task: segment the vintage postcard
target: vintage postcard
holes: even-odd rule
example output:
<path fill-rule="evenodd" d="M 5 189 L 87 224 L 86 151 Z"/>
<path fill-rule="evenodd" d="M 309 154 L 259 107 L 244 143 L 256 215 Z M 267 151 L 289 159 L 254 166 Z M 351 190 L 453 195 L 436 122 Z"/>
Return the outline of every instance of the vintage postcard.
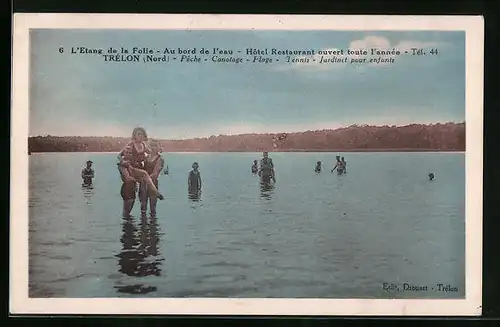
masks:
<path fill-rule="evenodd" d="M 12 99 L 10 303 L 11 314 L 344 315 L 481 315 L 482 275 L 483 18 L 472 16 L 363 16 L 16 14 L 14 18 Z"/>

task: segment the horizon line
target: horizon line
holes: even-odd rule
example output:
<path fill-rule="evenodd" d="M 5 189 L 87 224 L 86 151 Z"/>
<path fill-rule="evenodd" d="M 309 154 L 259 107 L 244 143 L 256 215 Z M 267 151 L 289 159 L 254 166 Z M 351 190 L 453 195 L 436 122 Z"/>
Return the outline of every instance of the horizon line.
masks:
<path fill-rule="evenodd" d="M 430 126 L 439 125 L 456 124 L 454 125 L 466 124 L 465 120 L 461 121 L 448 121 L 444 122 L 422 123 L 389 124 L 355 124 L 357 123 L 334 128 L 326 129 L 304 130 L 289 132 L 269 132 L 261 133 L 257 132 L 251 133 L 227 134 L 219 134 L 217 135 L 213 134 L 209 136 L 203 136 L 184 138 L 172 138 L 150 137 L 148 139 L 167 141 L 180 141 L 200 139 L 208 139 L 212 137 L 231 136 L 260 135 L 290 134 L 297 134 L 311 132 L 337 131 L 354 127 L 374 127 L 379 128 L 383 127 L 396 128 L 408 127 L 414 125 L 421 125 Z M 69 137 L 78 137 L 111 138 L 129 138 L 131 135 L 123 136 L 114 136 L 108 135 L 104 136 L 92 135 L 94 136 L 88 135 L 84 136 L 80 135 L 54 135 L 48 134 L 42 135 L 28 135 L 28 138 L 45 137 L 56 137 L 60 138 Z"/>

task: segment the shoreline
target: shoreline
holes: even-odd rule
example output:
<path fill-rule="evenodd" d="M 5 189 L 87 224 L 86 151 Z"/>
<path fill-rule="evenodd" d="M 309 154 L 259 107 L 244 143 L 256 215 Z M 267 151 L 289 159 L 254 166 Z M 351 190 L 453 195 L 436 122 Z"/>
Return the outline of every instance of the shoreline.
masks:
<path fill-rule="evenodd" d="M 447 152 L 465 151 L 465 123 L 448 123 L 428 125 L 416 124 L 405 126 L 385 126 L 354 125 L 333 130 L 319 130 L 280 134 L 261 134 L 263 133 L 212 136 L 208 138 L 196 138 L 181 140 L 163 139 L 157 138 L 165 152 L 177 153 L 194 152 L 222 153 L 227 152 L 243 153 L 250 152 L 313 152 L 317 153 L 324 152 Z M 28 137 L 28 149 L 34 153 L 49 152 L 117 152 L 130 142 L 130 138 L 116 137 L 47 136 Z"/>

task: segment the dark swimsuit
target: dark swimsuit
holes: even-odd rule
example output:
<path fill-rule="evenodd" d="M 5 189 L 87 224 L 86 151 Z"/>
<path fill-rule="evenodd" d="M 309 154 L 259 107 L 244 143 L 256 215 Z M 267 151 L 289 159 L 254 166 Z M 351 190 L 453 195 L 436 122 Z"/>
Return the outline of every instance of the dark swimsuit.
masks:
<path fill-rule="evenodd" d="M 272 171 L 274 167 L 272 160 L 273 159 L 267 158 L 268 159 L 264 158 L 261 161 L 261 179 L 266 182 L 269 182 L 272 178 Z M 265 167 L 267 169 L 262 169 Z"/>
<path fill-rule="evenodd" d="M 135 168 L 141 169 L 145 169 L 145 165 L 146 159 L 144 152 L 140 153 L 137 150 L 133 142 L 131 142 L 127 145 L 130 146 L 132 151 L 132 157 L 131 166 Z M 137 181 L 131 182 L 123 182 L 121 189 L 121 196 L 123 200 L 130 200 L 135 199 L 137 190 Z M 118 167 L 121 176 L 123 181 L 123 174 L 120 169 L 120 167 Z"/>
<path fill-rule="evenodd" d="M 261 161 L 261 167 L 265 165 L 270 167 L 269 170 L 273 169 L 274 168 L 273 165 L 272 159 L 268 158 L 267 159 L 263 158 Z"/>
<path fill-rule="evenodd" d="M 344 173 L 344 166 L 342 162 L 338 162 L 337 167 L 337 172 L 339 175 Z"/>
<path fill-rule="evenodd" d="M 123 182 L 122 184 L 120 193 L 123 200 L 130 200 L 135 199 L 136 196 L 137 186 L 135 181 L 132 181 L 128 182 Z M 119 166 L 118 165 L 118 170 L 123 181 L 124 179 L 123 174 Z"/>
<path fill-rule="evenodd" d="M 199 191 L 200 185 L 198 184 L 199 180 L 198 181 L 199 176 L 199 172 L 195 173 L 194 171 L 190 171 L 189 176 L 190 186 L 188 191 L 190 192 L 188 193 L 195 193 Z"/>
<path fill-rule="evenodd" d="M 132 159 L 131 165 L 135 168 L 141 169 L 145 169 L 145 165 L 146 159 L 145 154 L 144 152 L 140 153 L 137 150 L 134 143 L 132 142 L 128 144 L 130 145 L 132 149 L 132 155 L 133 161 Z M 145 145 L 143 143 L 143 145 L 145 149 Z"/>
<path fill-rule="evenodd" d="M 83 183 L 86 185 L 92 184 L 92 179 L 91 174 L 92 176 L 93 170 L 90 168 L 84 168 L 83 173 L 84 174 Z M 90 176 L 86 176 L 84 175 L 90 175 Z"/>

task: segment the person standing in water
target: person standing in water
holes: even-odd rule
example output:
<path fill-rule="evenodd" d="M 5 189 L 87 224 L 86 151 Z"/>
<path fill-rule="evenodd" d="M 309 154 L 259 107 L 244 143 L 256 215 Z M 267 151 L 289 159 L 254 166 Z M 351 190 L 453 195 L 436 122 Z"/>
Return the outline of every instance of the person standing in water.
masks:
<path fill-rule="evenodd" d="M 346 168 L 347 164 L 343 156 L 341 159 L 342 166 L 343 172 L 345 175 L 347 172 Z"/>
<path fill-rule="evenodd" d="M 255 160 L 253 162 L 253 166 L 252 164 L 251 170 L 253 174 L 257 174 L 259 169 L 258 168 L 258 162 L 259 161 Z"/>
<path fill-rule="evenodd" d="M 83 180 L 83 184 L 84 186 L 88 186 L 92 185 L 92 181 L 95 176 L 94 171 L 92 167 L 93 162 L 89 160 L 89 161 L 86 162 L 86 167 L 82 169 L 81 173 L 81 177 Z"/>
<path fill-rule="evenodd" d="M 272 159 L 268 157 L 268 152 L 263 152 L 263 158 L 261 159 L 259 172 L 258 173 L 261 178 L 264 182 L 269 182 L 271 178 L 275 184 L 276 182 L 274 166 Z"/>
<path fill-rule="evenodd" d="M 120 161 L 120 165 L 128 170 L 131 176 L 136 179 L 147 184 L 147 188 L 152 198 L 154 197 L 163 200 L 164 198 L 162 194 L 158 190 L 154 184 L 150 176 L 145 169 L 145 164 L 147 157 L 151 154 L 151 150 L 147 144 L 145 143 L 148 139 L 146 131 L 142 127 L 138 127 L 133 130 L 131 142 L 127 144 L 125 148 L 119 152 L 118 157 Z M 123 155 L 124 149 L 130 147 L 132 150 L 132 157 L 128 160 L 124 160 Z"/>
<path fill-rule="evenodd" d="M 192 163 L 192 169 L 189 173 L 188 178 L 188 191 L 189 195 L 199 195 L 201 192 L 202 183 L 201 179 L 201 175 L 199 171 L 199 166 L 197 162 Z"/>
<path fill-rule="evenodd" d="M 152 141 L 150 144 L 151 154 L 145 162 L 145 170 L 150 176 L 156 188 L 159 189 L 158 178 L 164 166 L 164 160 L 161 155 L 162 149 L 161 143 L 158 141 Z M 150 210 L 151 216 L 156 216 L 156 211 L 157 197 L 151 197 L 147 189 L 147 184 L 143 181 L 140 185 L 139 193 L 139 197 L 141 204 L 141 214 L 144 215 L 146 214 L 148 201 L 150 205 Z"/>
<path fill-rule="evenodd" d="M 341 156 L 336 156 L 336 163 L 332 170 L 330 171 L 333 172 L 335 170 L 337 170 L 337 174 L 340 175 L 343 173 L 342 164 L 340 157 Z"/>
<path fill-rule="evenodd" d="M 316 173 L 320 173 L 322 168 L 322 166 L 321 168 L 322 164 L 321 161 L 317 161 L 316 168 L 315 166 L 315 171 Z"/>
<path fill-rule="evenodd" d="M 433 173 L 429 173 L 428 176 L 430 181 L 433 181 L 435 177 Z"/>
<path fill-rule="evenodd" d="M 137 180 L 132 177 L 127 169 L 118 163 L 118 168 L 122 182 L 120 193 L 123 201 L 123 209 L 122 215 L 125 219 L 129 217 L 132 210 L 136 199 L 137 184 Z M 131 161 L 132 153 L 131 148 L 126 148 L 123 153 L 124 157 Z"/>

